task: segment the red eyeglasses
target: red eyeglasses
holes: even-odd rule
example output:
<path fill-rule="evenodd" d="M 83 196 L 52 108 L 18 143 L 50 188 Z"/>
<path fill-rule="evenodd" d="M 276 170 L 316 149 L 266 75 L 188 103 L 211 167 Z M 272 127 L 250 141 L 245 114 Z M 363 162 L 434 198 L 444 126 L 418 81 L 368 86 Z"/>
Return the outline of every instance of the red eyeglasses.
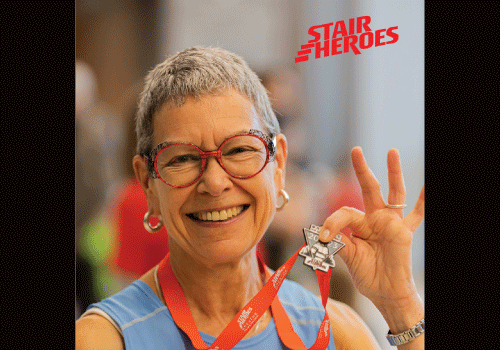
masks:
<path fill-rule="evenodd" d="M 167 185 L 178 188 L 190 186 L 200 178 L 206 166 L 208 156 L 215 156 L 219 164 L 226 172 L 233 177 L 241 179 L 251 178 L 261 172 L 268 162 L 273 161 L 276 153 L 275 139 L 257 130 L 251 129 L 249 133 L 232 136 L 225 140 L 217 150 L 205 152 L 195 145 L 188 143 L 173 143 L 165 142 L 158 145 L 150 152 L 149 156 L 145 156 L 149 172 L 153 178 L 159 178 Z"/>

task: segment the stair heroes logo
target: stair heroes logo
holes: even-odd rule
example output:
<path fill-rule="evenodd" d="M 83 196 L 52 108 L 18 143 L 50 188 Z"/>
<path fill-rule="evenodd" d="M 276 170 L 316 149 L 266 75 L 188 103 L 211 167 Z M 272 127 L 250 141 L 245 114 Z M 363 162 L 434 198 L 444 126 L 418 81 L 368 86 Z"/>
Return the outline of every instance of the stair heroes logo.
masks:
<path fill-rule="evenodd" d="M 355 55 L 361 54 L 360 49 L 366 49 L 395 43 L 399 40 L 399 36 L 395 31 L 399 26 L 390 27 L 385 29 L 379 29 L 373 32 L 369 25 L 371 21 L 371 16 L 361 16 L 348 20 L 347 27 L 344 20 L 318 25 L 313 26 L 309 28 L 308 33 L 314 39 L 308 40 L 307 44 L 302 45 L 295 58 L 296 63 L 309 60 L 309 55 L 314 51 L 314 59 L 345 53 L 348 53 L 351 49 Z M 333 27 L 333 34 L 330 33 Z"/>

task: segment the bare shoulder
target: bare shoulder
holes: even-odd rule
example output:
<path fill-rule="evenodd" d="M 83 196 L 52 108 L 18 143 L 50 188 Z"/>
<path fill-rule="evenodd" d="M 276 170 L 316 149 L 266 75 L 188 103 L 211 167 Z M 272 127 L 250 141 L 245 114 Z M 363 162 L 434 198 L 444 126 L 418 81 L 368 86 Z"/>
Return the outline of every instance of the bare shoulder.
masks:
<path fill-rule="evenodd" d="M 341 302 L 329 299 L 327 304 L 327 308 L 333 334 L 335 345 L 337 350 L 352 349 L 380 349 L 380 348 L 372 332 L 358 314 L 349 306 Z"/>
<path fill-rule="evenodd" d="M 84 316 L 76 321 L 76 350 L 98 350 L 102 349 L 117 350 L 124 350 L 125 348 L 121 334 L 117 330 L 110 321 L 99 315 L 91 314 L 92 315 Z"/>

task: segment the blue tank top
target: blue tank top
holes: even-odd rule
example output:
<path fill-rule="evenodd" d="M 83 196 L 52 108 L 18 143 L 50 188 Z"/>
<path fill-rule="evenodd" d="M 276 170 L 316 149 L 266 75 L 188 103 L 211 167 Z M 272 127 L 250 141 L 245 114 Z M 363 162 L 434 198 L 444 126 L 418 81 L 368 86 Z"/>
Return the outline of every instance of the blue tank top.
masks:
<path fill-rule="evenodd" d="M 189 337 L 177 327 L 168 309 L 161 301 L 149 286 L 141 280 L 137 280 L 120 292 L 97 303 L 90 305 L 87 310 L 96 307 L 101 309 L 113 319 L 121 329 L 127 350 L 144 349 L 183 349 L 194 350 Z M 324 315 L 324 309 L 319 298 L 312 293 L 293 281 L 285 280 L 278 292 L 279 298 L 289 317 L 293 327 L 308 349 L 314 344 Z M 280 341 L 274 320 L 271 320 L 266 329 L 256 335 L 246 339 L 242 339 L 233 349 L 245 350 L 280 349 L 288 349 Z M 214 342 L 216 337 L 200 332 L 202 338 L 209 347 Z M 328 350 L 335 350 L 332 333 L 330 339 Z"/>

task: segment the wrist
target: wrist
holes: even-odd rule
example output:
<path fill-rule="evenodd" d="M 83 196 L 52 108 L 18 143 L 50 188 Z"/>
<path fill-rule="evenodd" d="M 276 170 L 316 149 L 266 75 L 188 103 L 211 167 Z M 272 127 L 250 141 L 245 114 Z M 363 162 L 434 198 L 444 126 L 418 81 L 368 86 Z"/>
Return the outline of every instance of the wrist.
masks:
<path fill-rule="evenodd" d="M 390 331 L 393 334 L 398 334 L 407 330 L 419 322 L 424 318 L 424 305 L 419 295 L 415 291 L 415 294 L 408 298 L 388 301 L 380 304 L 376 306 L 386 321 Z"/>

